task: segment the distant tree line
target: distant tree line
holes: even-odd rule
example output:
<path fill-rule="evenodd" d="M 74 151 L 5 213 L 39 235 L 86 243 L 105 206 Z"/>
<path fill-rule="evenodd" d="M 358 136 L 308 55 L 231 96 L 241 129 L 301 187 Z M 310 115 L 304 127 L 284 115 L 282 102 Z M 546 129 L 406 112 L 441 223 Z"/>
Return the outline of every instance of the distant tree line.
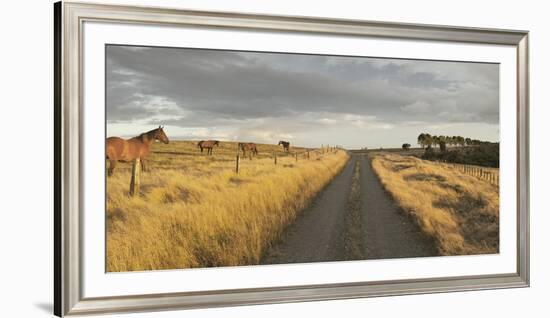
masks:
<path fill-rule="evenodd" d="M 418 136 L 417 141 L 420 146 L 426 150 L 422 156 L 423 159 L 456 163 L 477 165 L 491 167 L 499 167 L 499 143 L 495 143 L 457 136 L 432 136 L 426 133 L 423 133 Z M 454 147 L 458 147 L 453 151 L 447 151 L 447 146 Z M 434 151 L 434 146 L 438 146 L 440 150 L 439 152 Z M 474 146 L 472 147 L 464 147 L 466 146 Z"/>
<path fill-rule="evenodd" d="M 437 136 L 435 135 L 433 136 L 427 133 L 421 133 L 417 139 L 417 143 L 423 148 L 429 148 L 437 146 L 443 151 L 445 150 L 447 146 L 455 147 L 460 146 L 462 147 L 467 146 L 478 146 L 484 144 L 489 144 L 490 142 L 485 141 L 481 141 L 477 139 L 465 138 L 461 136 L 442 136 L 444 135 Z"/>

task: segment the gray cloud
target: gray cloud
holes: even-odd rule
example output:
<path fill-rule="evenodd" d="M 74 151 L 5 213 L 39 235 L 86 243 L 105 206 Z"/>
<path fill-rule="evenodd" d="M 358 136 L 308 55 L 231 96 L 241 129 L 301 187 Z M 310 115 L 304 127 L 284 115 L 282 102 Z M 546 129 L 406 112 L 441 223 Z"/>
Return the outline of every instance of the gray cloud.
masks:
<path fill-rule="evenodd" d="M 473 123 L 492 125 L 498 124 L 498 65 L 492 64 L 426 61 L 307 55 L 245 52 L 168 48 L 141 48 L 109 45 L 107 49 L 107 125 L 119 123 L 162 124 L 178 127 L 213 128 L 233 132 L 240 137 L 248 131 L 268 129 L 285 135 L 330 126 L 362 125 L 366 128 L 398 127 L 412 122 L 425 124 L 458 123 Z"/>

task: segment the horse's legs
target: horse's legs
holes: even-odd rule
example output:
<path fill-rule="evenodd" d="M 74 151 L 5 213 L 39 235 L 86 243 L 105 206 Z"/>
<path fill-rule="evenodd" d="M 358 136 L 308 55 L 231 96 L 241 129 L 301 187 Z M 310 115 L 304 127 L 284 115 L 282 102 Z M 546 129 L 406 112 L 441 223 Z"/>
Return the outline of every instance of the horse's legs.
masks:
<path fill-rule="evenodd" d="M 109 160 L 108 176 L 112 176 L 114 171 L 115 165 L 116 167 L 116 163 L 117 161 L 115 160 Z"/>
<path fill-rule="evenodd" d="M 147 172 L 148 167 L 145 159 L 141 158 L 140 157 L 141 167 L 143 172 Z"/>

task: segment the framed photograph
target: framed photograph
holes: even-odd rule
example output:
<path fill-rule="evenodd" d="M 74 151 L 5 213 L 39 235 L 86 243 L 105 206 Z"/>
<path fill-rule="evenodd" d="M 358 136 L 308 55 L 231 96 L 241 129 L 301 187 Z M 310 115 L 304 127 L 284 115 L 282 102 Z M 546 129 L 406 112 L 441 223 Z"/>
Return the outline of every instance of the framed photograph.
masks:
<path fill-rule="evenodd" d="M 55 293 L 54 310 L 58 316 L 198 308 L 520 287 L 529 287 L 529 240 L 528 31 L 524 31 L 359 21 L 59 2 L 54 5 L 55 29 Z"/>

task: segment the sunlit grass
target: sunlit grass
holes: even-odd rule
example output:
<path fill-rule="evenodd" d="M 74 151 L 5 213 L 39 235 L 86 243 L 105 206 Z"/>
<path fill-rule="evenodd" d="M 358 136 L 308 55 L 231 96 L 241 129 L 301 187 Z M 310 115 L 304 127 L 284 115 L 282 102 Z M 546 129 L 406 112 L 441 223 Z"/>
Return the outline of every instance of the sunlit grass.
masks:
<path fill-rule="evenodd" d="M 213 156 L 202 155 L 194 142 L 178 141 L 167 145 L 155 144 L 149 162 L 152 171 L 142 174 L 140 196 L 129 197 L 130 164 L 119 164 L 112 177 L 107 179 L 107 271 L 153 270 L 198 267 L 243 265 L 258 264 L 264 251 L 309 203 L 312 198 L 342 169 L 349 157 L 344 151 L 320 154 L 312 149 L 309 160 L 303 148 L 292 148 L 291 152 L 299 152 L 298 162 L 293 154 L 285 154 L 280 146 L 258 145 L 259 155 L 251 159 L 241 158 L 239 174 L 235 173 L 236 144 L 224 142 L 213 150 Z M 273 154 L 277 154 L 277 165 L 274 164 Z"/>
<path fill-rule="evenodd" d="M 374 154 L 372 166 L 385 188 L 405 211 L 411 214 L 426 234 L 434 238 L 442 255 L 480 254 L 499 253 L 499 188 L 491 183 L 463 173 L 457 170 L 412 157 L 393 154 Z"/>

